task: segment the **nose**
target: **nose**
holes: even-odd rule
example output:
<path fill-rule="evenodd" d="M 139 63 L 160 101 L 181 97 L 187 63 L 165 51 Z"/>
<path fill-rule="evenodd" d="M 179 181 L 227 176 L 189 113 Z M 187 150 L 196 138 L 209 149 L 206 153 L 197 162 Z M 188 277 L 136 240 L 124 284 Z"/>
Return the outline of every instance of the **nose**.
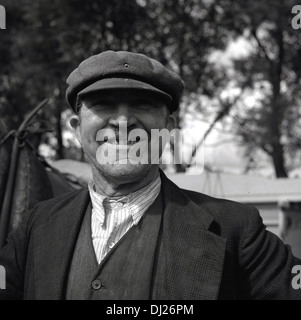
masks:
<path fill-rule="evenodd" d="M 116 127 L 120 127 L 121 124 L 128 126 L 126 127 L 131 127 L 136 125 L 137 121 L 135 115 L 132 111 L 130 105 L 126 103 L 120 103 L 115 106 L 114 114 L 111 117 L 109 122 L 112 126 Z"/>

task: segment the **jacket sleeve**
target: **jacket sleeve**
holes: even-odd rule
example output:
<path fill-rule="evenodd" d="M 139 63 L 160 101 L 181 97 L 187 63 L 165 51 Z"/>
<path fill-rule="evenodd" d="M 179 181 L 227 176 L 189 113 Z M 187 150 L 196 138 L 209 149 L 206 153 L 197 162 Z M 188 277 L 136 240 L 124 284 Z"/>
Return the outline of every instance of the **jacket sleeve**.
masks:
<path fill-rule="evenodd" d="M 0 251 L 0 265 L 5 272 L 2 281 L 5 285 L 5 289 L 0 289 L 0 300 L 19 300 L 23 298 L 24 277 L 26 256 L 27 240 L 28 227 L 30 219 L 34 213 L 34 209 L 27 213 L 19 227 L 14 231 L 9 234 L 8 239 L 6 244 Z"/>
<path fill-rule="evenodd" d="M 256 213 L 249 216 L 248 223 L 245 234 L 240 246 L 240 269 L 242 270 L 240 276 L 240 286 L 245 298 L 265 300 L 271 299 L 276 300 L 301 300 L 301 289 L 294 289 L 292 283 L 293 279 L 296 275 L 292 272 L 293 266 L 301 266 L 301 260 L 293 256 L 290 246 L 286 245 L 274 234 L 266 230 L 256 209 Z"/>

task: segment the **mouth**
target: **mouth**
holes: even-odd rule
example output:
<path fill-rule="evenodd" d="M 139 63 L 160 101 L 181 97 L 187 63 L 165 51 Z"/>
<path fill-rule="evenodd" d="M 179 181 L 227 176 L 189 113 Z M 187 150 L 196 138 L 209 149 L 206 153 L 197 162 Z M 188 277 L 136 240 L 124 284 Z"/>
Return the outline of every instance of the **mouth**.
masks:
<path fill-rule="evenodd" d="M 107 137 L 105 137 L 103 141 L 104 143 L 113 144 L 111 145 L 126 146 L 131 146 L 136 144 L 137 143 L 141 141 L 141 139 L 140 137 L 136 137 L 135 140 L 120 139 L 119 137 L 116 137 L 116 139 L 110 139 Z"/>

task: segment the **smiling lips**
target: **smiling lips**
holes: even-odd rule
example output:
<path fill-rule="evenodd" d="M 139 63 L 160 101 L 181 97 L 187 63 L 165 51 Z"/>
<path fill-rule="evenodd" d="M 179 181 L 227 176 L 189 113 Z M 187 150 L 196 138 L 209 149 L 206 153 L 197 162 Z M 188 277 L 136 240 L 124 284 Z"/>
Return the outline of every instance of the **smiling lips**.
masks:
<path fill-rule="evenodd" d="M 112 138 L 105 137 L 103 141 L 104 143 L 113 144 L 111 145 L 127 146 L 131 146 L 135 144 L 141 140 L 140 137 L 136 137 L 136 140 L 131 140 L 119 139 L 119 137 L 113 138 Z"/>

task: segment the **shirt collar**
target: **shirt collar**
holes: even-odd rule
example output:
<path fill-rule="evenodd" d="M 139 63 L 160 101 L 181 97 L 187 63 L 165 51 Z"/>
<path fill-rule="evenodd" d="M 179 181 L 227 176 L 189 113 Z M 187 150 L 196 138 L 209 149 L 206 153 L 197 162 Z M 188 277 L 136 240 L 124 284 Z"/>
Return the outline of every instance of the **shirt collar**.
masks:
<path fill-rule="evenodd" d="M 128 214 L 131 215 L 134 224 L 138 224 L 144 213 L 148 208 L 154 201 L 158 195 L 160 191 L 161 185 L 161 179 L 159 173 L 154 180 L 149 184 L 143 188 L 129 194 L 116 199 L 116 198 L 113 199 L 109 197 L 103 195 L 96 192 L 94 183 L 93 179 L 89 182 L 88 186 L 92 204 L 92 209 L 94 214 L 95 214 L 101 225 L 103 225 L 105 219 L 106 211 L 109 210 L 121 210 L 124 208 L 128 208 Z"/>

